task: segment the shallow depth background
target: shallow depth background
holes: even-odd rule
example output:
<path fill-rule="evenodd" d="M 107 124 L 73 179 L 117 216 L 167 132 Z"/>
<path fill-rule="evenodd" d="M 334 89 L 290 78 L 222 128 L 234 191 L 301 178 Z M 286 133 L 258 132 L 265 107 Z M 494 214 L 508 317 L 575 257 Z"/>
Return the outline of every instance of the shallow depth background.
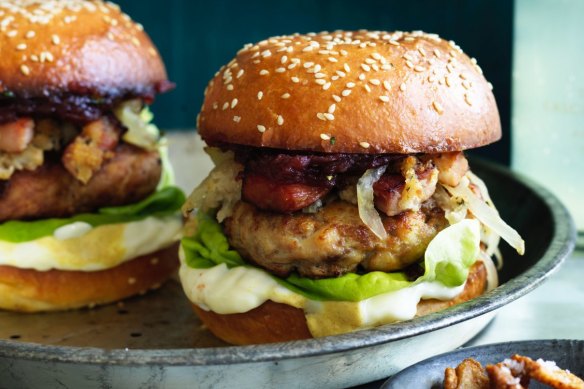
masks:
<path fill-rule="evenodd" d="M 178 85 L 175 90 L 158 98 L 153 108 L 157 124 L 163 129 L 188 129 L 194 127 L 195 118 L 202 103 L 203 91 L 208 81 L 220 66 L 228 62 L 245 43 L 258 41 L 270 36 L 298 32 L 302 33 L 336 29 L 419 30 L 437 33 L 458 43 L 468 55 L 476 58 L 486 77 L 493 85 L 500 112 L 504 134 L 502 141 L 477 151 L 481 155 L 508 165 L 510 145 L 510 102 L 513 2 L 504 0 L 443 1 L 425 0 L 407 2 L 386 0 L 324 0 L 320 1 L 302 0 L 279 1 L 261 0 L 236 1 L 142 0 L 117 0 L 123 10 L 143 25 L 159 49 L 166 63 L 170 79 Z"/>

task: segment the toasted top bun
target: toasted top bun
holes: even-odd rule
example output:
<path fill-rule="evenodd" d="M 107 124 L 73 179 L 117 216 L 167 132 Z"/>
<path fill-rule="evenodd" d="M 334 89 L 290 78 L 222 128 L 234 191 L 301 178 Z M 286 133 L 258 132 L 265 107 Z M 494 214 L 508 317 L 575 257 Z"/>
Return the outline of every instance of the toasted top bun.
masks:
<path fill-rule="evenodd" d="M 404 153 L 457 151 L 481 146 L 498 140 L 501 135 L 500 119 L 490 83 L 486 81 L 474 59 L 469 59 L 454 42 L 440 39 L 437 35 L 418 32 L 344 32 L 339 32 L 274 37 L 254 45 L 246 45 L 233 60 L 221 69 L 210 82 L 206 90 L 204 103 L 197 123 L 202 138 L 209 143 L 222 142 L 272 148 L 321 152 L 374 153 Z"/>
<path fill-rule="evenodd" d="M 0 94 L 26 98 L 68 94 L 113 97 L 130 95 L 151 96 L 168 88 L 169 84 L 163 63 L 155 47 L 140 25 L 134 22 L 114 4 L 100 1 L 64 0 L 5 0 L 0 3 Z"/>

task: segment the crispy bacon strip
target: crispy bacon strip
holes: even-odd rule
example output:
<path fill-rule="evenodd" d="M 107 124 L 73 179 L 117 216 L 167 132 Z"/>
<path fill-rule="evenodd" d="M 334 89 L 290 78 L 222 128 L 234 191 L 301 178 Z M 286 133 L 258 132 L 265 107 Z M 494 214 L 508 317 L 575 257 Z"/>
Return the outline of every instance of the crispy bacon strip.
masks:
<path fill-rule="evenodd" d="M 18 153 L 24 151 L 31 141 L 33 137 L 34 129 L 34 121 L 29 118 L 20 118 L 20 119 L 0 125 L 0 151 L 12 153 Z"/>
<path fill-rule="evenodd" d="M 242 195 L 243 199 L 255 205 L 261 209 L 285 213 L 297 211 L 313 203 L 330 191 L 330 188 L 300 184 L 283 184 L 277 183 L 263 176 L 256 174 L 247 174 L 243 180 Z"/>

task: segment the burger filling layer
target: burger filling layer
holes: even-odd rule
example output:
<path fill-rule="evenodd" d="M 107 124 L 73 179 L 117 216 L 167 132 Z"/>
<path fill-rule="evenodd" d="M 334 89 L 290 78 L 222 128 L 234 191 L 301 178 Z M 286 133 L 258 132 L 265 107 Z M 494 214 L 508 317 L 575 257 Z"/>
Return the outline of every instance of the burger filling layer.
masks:
<path fill-rule="evenodd" d="M 344 320 L 349 322 L 342 331 L 413 318 L 419 301 L 426 298 L 451 299 L 463 289 L 470 268 L 478 258 L 486 264 L 489 288 L 497 285 L 496 269 L 490 257 L 496 253 L 500 235 L 522 253 L 523 242 L 517 233 L 501 220 L 490 199 L 484 183 L 470 171 L 463 153 L 404 155 L 387 155 L 307 154 L 229 146 L 230 151 L 208 150 L 217 166 L 208 177 L 190 196 L 182 210 L 188 214 L 193 211 L 186 235 L 182 240 L 183 256 L 180 273 L 186 293 L 195 304 L 218 313 L 240 313 L 254 308 L 269 299 L 304 309 L 310 329 L 315 336 L 337 333 L 335 329 L 318 329 L 320 323 L 339 321 L 340 311 L 354 312 Z M 242 296 L 231 305 L 229 294 L 238 290 Z M 246 281 L 248 276 L 263 286 L 258 290 Z"/>
<path fill-rule="evenodd" d="M 17 117 L 0 125 L 0 244 L 0 264 L 26 269 L 43 270 L 53 269 L 95 271 L 114 267 L 125 261 L 166 247 L 180 239 L 181 221 L 176 214 L 184 200 L 182 192 L 173 185 L 173 173 L 166 154 L 166 143 L 155 126 L 150 123 L 152 116 L 140 99 L 123 102 L 89 117 L 70 115 L 58 116 L 58 110 L 49 112 L 31 111 L 29 117 Z"/>

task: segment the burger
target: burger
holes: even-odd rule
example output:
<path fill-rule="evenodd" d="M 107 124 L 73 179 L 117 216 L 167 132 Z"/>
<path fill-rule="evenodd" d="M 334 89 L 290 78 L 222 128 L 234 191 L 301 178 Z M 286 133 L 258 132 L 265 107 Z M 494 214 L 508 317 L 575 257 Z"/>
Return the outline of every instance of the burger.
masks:
<path fill-rule="evenodd" d="M 342 32 L 281 36 L 245 46 L 208 84 L 197 127 L 216 166 L 186 202 L 182 210 L 189 218 L 181 247 L 180 277 L 186 294 L 204 325 L 219 338 L 234 344 L 255 344 L 333 335 L 415 318 L 472 299 L 497 285 L 497 270 L 493 260 L 500 236 L 522 253 L 525 246 L 519 235 L 500 218 L 481 179 L 472 173 L 463 151 L 494 142 L 501 137 L 500 121 L 492 90 L 474 59 L 468 58 L 456 44 L 424 32 Z"/>
<path fill-rule="evenodd" d="M 172 88 L 158 52 L 140 25 L 135 23 L 114 4 L 98 1 L 13 1 L 0 2 L 0 309 L 31 312 L 69 309 L 111 302 L 155 288 L 167 279 L 178 267 L 177 247 L 182 227 L 182 218 L 179 210 L 185 196 L 172 185 L 172 173 L 166 155 L 165 143 L 158 130 L 147 107 L 157 94 Z"/>

